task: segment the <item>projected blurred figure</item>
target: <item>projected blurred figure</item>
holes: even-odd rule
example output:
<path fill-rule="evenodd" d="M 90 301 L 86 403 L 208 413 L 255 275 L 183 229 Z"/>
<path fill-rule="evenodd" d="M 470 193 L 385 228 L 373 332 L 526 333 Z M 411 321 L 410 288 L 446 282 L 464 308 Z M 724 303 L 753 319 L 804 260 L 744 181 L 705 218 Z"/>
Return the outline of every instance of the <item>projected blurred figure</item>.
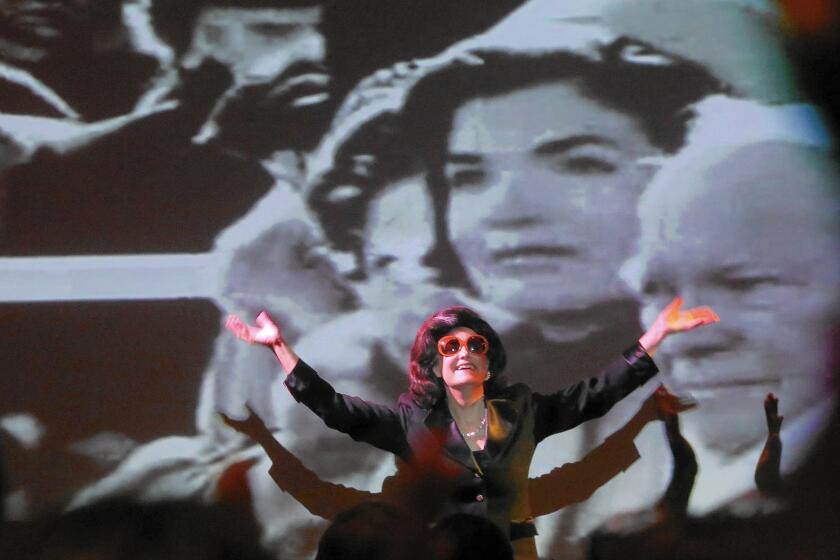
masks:
<path fill-rule="evenodd" d="M 642 227 L 639 251 L 623 271 L 641 299 L 643 321 L 674 293 L 684 294 L 687 304 L 701 300 L 721 309 L 721 328 L 690 340 L 663 345 L 661 356 L 662 370 L 677 390 L 691 391 L 701 405 L 684 418 L 684 432 L 695 445 L 701 469 L 692 499 L 692 511 L 702 512 L 749 486 L 764 429 L 756 407 L 770 391 L 785 402 L 786 420 L 782 435 L 787 447 L 781 470 L 788 473 L 820 430 L 834 396 L 826 369 L 832 325 L 836 325 L 840 303 L 840 205 L 837 196 L 838 175 L 814 111 L 802 106 L 769 108 L 745 101 L 714 98 L 697 106 L 698 119 L 687 148 L 663 167 L 641 199 L 639 209 Z"/>
<path fill-rule="evenodd" d="M 300 146 L 311 145 L 323 131 L 330 115 L 323 107 L 329 99 L 329 76 L 324 62 L 326 55 L 325 38 L 320 29 L 324 0 L 301 0 L 281 4 L 270 0 L 242 2 L 227 0 L 155 0 L 152 11 L 156 27 L 179 53 L 181 69 L 189 73 L 208 63 L 221 64 L 229 75 L 230 81 L 223 93 L 216 99 L 202 126 L 195 132 L 194 141 L 204 143 L 214 140 L 223 143 L 226 148 L 261 157 L 289 144 Z"/>
<path fill-rule="evenodd" d="M 31 243 L 16 252 L 89 253 L 208 251 L 220 230 L 242 216 L 277 181 L 298 180 L 302 166 L 299 155 L 322 132 L 330 114 L 323 107 L 329 82 L 322 63 L 325 56 L 324 38 L 319 28 L 322 1 L 304 1 L 278 6 L 276 2 L 247 2 L 244 7 L 230 1 L 188 1 L 154 0 L 147 12 L 154 28 L 147 31 L 162 37 L 176 72 L 168 98 L 177 104 L 177 109 L 140 121 L 71 158 L 44 158 L 28 169 L 16 170 L 8 182 L 17 191 L 9 206 L 12 215 L 17 206 L 35 209 L 30 214 L 43 213 L 40 221 L 13 216 L 8 237 L 12 247 L 37 229 L 40 246 Z M 61 191 L 81 182 L 69 178 L 84 175 L 85 192 L 68 194 L 76 214 L 83 213 L 86 223 L 97 223 L 99 228 L 69 228 L 66 208 L 58 210 L 48 205 Z"/>
<path fill-rule="evenodd" d="M 254 297 L 282 313 L 297 313 L 303 305 L 307 310 L 292 329 L 308 329 L 353 304 L 350 295 L 338 285 L 331 264 L 316 251 L 321 240 L 318 225 L 308 218 L 300 196 L 301 154 L 308 146 L 307 133 L 317 136 L 328 80 L 324 68 L 325 40 L 319 28 L 322 2 L 154 0 L 150 11 L 155 31 L 173 49 L 181 79 L 172 95 L 179 100 L 178 110 L 142 123 L 87 156 L 85 173 L 94 175 L 106 201 L 126 188 L 131 204 L 112 205 L 106 219 L 96 223 L 103 228 L 127 206 L 148 209 L 157 199 L 165 203 L 158 228 L 143 220 L 143 247 L 132 247 L 136 251 L 213 251 L 218 291 L 216 301 L 222 307 L 251 312 Z M 73 501 L 75 506 L 122 494 L 144 499 L 209 497 L 215 480 L 231 460 L 251 456 L 241 440 L 223 433 L 213 411 L 234 409 L 249 399 L 271 424 L 276 424 L 269 376 L 220 380 L 216 374 L 244 370 L 269 371 L 254 353 L 236 352 L 226 337 L 215 342 L 212 356 L 197 356 L 207 366 L 200 384 L 198 409 L 194 414 L 198 437 L 162 437 L 138 448 L 107 477 L 77 493 Z M 274 299 L 278 284 L 298 293 L 298 299 Z M 117 241 L 124 251 L 130 220 L 121 219 Z M 137 137 L 143 138 L 143 149 L 137 150 Z M 110 175 L 119 171 L 119 181 Z"/>
<path fill-rule="evenodd" d="M 174 75 L 169 66 L 169 51 L 148 32 L 148 0 L 106 0 L 61 2 L 24 0 L 0 5 L 0 170 L 26 162 L 39 150 L 45 148 L 62 154 L 77 150 L 133 121 L 162 110 L 171 109 L 173 104 L 163 102 L 162 98 L 171 86 Z M 104 77 L 109 80 L 108 95 L 100 95 Z"/>
<path fill-rule="evenodd" d="M 4 2 L 0 8 L 0 86 L 3 93 L 0 108 L 3 112 L 50 116 L 80 117 L 87 122 L 130 112 L 158 67 L 158 61 L 137 49 L 123 18 L 123 5 L 131 2 L 124 0 L 61 1 L 51 0 L 21 0 Z M 109 95 L 99 95 L 105 75 L 109 81 Z"/>

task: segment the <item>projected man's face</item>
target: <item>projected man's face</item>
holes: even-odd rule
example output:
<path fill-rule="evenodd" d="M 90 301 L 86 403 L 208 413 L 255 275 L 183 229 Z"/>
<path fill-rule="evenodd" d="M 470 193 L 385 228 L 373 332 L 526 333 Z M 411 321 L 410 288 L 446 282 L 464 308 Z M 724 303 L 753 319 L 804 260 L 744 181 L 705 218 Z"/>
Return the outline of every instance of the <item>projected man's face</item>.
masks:
<path fill-rule="evenodd" d="M 674 380 L 678 390 L 689 390 L 701 404 L 685 418 L 686 426 L 699 432 L 706 444 L 733 454 L 767 435 L 761 406 L 767 392 L 777 393 L 786 425 L 826 396 L 826 357 L 830 321 L 837 308 L 840 273 L 836 207 L 827 189 L 836 181 L 830 171 L 829 158 L 794 144 L 767 143 L 743 147 L 721 158 L 663 171 L 642 199 L 640 209 L 642 228 L 639 254 L 625 269 L 641 293 L 644 323 L 650 323 L 660 307 L 678 293 L 684 297 L 686 305 L 709 304 L 720 314 L 720 324 L 691 336 L 670 338 L 656 356 L 664 375 Z"/>
<path fill-rule="evenodd" d="M 302 62 L 321 63 L 325 55 L 324 39 L 317 27 L 320 21 L 320 7 L 296 8 L 257 8 L 211 7 L 201 11 L 194 27 L 193 40 L 187 59 L 200 59 L 211 58 L 226 65 L 232 72 L 235 84 L 240 85 L 271 81 L 295 63 Z"/>
<path fill-rule="evenodd" d="M 658 153 L 633 118 L 589 100 L 572 82 L 552 82 L 492 97 L 474 99 L 457 108 L 448 142 L 448 160 L 444 168 L 451 192 L 448 222 L 450 238 L 473 283 L 487 300 L 542 324 L 547 337 L 558 340 L 574 340 L 597 330 L 585 308 L 621 297 L 620 285 L 616 280 L 618 268 L 633 248 L 637 234 L 635 206 L 648 174 L 635 160 Z"/>
<path fill-rule="evenodd" d="M 197 141 L 206 141 L 220 134 L 222 128 L 244 129 L 240 131 L 228 131 L 228 137 L 236 144 L 254 142 L 271 144 L 272 139 L 257 141 L 251 137 L 262 134 L 268 136 L 279 134 L 271 122 L 288 121 L 302 111 L 317 107 L 328 100 L 329 77 L 323 64 L 326 56 L 325 39 L 320 30 L 321 10 L 319 6 L 293 8 L 257 7 L 212 7 L 201 10 L 194 27 L 192 42 L 181 64 L 187 69 L 196 68 L 209 59 L 218 62 L 229 68 L 233 82 L 203 129 L 197 136 Z M 300 129 L 305 132 L 307 127 L 302 124 Z"/>
<path fill-rule="evenodd" d="M 121 2 L 117 0 L 19 0 L 4 2 L 0 6 L 0 33 L 5 47 L 3 55 L 29 62 L 36 62 L 51 54 L 68 55 L 63 49 L 82 50 L 87 54 L 98 38 L 104 47 L 114 47 L 113 32 L 122 30 L 121 18 Z"/>

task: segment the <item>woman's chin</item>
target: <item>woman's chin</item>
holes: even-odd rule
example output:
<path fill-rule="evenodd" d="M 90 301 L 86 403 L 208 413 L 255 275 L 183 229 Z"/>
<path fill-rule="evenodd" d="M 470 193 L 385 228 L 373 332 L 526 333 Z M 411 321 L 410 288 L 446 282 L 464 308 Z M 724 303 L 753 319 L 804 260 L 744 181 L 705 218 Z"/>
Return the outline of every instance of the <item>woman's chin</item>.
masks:
<path fill-rule="evenodd" d="M 461 390 L 469 388 L 474 388 L 483 385 L 487 375 L 475 370 L 462 370 L 455 373 L 447 384 L 450 389 L 457 389 Z"/>

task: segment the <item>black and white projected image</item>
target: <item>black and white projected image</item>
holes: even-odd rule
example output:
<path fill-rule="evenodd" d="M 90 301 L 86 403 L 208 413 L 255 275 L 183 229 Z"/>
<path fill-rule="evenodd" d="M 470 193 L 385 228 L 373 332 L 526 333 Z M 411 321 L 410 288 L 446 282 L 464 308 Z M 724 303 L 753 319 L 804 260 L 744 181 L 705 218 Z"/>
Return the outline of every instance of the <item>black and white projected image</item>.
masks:
<path fill-rule="evenodd" d="M 408 388 L 407 361 L 417 328 L 435 310 L 460 303 L 478 311 L 499 331 L 508 353 L 507 379 L 550 393 L 598 372 L 637 340 L 662 307 L 679 294 L 687 307 L 710 305 L 721 319 L 696 335 L 671 337 L 653 357 L 661 373 L 601 418 L 542 441 L 531 465 L 532 479 L 580 462 L 574 479 L 542 478 L 535 506 L 539 557 L 583 558 L 585 537 L 616 514 L 651 507 L 668 485 L 672 458 L 660 422 L 634 422 L 659 383 L 698 402 L 679 419 L 701 465 L 688 510 L 699 515 L 714 511 L 754 488 L 753 473 L 766 433 L 762 403 L 772 391 L 784 416 L 782 473 L 792 473 L 806 458 L 835 404 L 829 345 L 840 313 L 840 205 L 833 139 L 792 79 L 775 2 L 767 0 L 493 0 L 432 3 L 419 0 L 98 0 L 65 2 L 16 0 L 0 7 L 0 350 L 5 365 L 0 400 L 5 518 L 24 521 L 48 512 L 114 499 L 222 501 L 232 480 L 244 487 L 267 548 L 282 558 L 312 558 L 322 529 L 354 490 L 377 493 L 396 468 L 393 456 L 330 429 L 288 393 L 272 352 L 237 341 L 222 325 L 231 312 L 249 320 L 268 310 L 301 357 L 342 392 L 389 405 Z M 260 447 L 222 422 L 218 412 L 244 419 L 247 406 L 260 416 L 295 464 L 318 475 L 297 480 L 269 474 L 271 462 Z M 615 432 L 636 448 L 627 455 L 600 453 Z"/>

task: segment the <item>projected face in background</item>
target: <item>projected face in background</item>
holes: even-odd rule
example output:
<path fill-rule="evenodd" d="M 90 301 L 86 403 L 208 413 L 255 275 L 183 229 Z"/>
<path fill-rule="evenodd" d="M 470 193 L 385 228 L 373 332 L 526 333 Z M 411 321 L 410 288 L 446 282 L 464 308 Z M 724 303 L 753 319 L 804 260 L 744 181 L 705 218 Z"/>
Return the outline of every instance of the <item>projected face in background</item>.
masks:
<path fill-rule="evenodd" d="M 321 8 L 317 2 L 297 7 L 277 7 L 275 3 L 266 2 L 255 6 L 237 7 L 208 5 L 198 12 L 194 24 L 191 43 L 182 60 L 182 66 L 188 70 L 197 68 L 207 61 L 214 61 L 225 66 L 231 74 L 232 83 L 216 105 L 194 141 L 203 143 L 214 139 L 229 147 L 263 156 L 279 145 L 310 146 L 328 117 L 322 106 L 329 98 L 329 77 L 324 62 L 326 55 L 326 41 L 319 28 L 321 21 Z"/>
<path fill-rule="evenodd" d="M 124 0 L 70 0 L 66 1 L 44 0 L 13 0 L 0 4 L 0 64 L 9 64 L 0 77 L 0 112 L 6 113 L 69 117 L 90 122 L 131 112 L 140 95 L 148 88 L 159 68 L 158 61 L 146 53 L 139 52 L 131 38 L 134 30 L 123 14 Z M 61 98 L 50 103 L 60 108 L 58 115 L 39 106 L 36 98 L 44 95 L 48 99 L 54 95 Z M 21 99 L 21 92 L 12 87 L 6 89 L 9 84 L 28 87 L 41 93 L 34 99 Z M 46 95 L 36 82 L 21 76 L 20 71 L 28 73 L 50 90 Z M 109 79 L 106 96 L 102 79 Z"/>
<path fill-rule="evenodd" d="M 317 27 L 320 21 L 320 9 L 316 7 L 291 9 L 264 7 L 248 8 L 210 6 L 201 11 L 196 21 L 192 45 L 184 63 L 194 64 L 205 58 L 211 58 L 224 64 L 231 70 L 235 84 L 240 85 L 269 82 L 295 63 L 306 62 L 316 64 L 322 62 L 325 54 L 324 39 Z"/>
<path fill-rule="evenodd" d="M 343 256 L 346 275 L 359 292 L 364 307 L 380 309 L 415 306 L 417 325 L 423 321 L 428 310 L 438 305 L 423 302 L 423 293 L 450 289 L 441 281 L 442 271 L 434 259 L 438 241 L 436 204 L 447 198 L 434 194 L 427 186 L 427 171 L 415 147 L 409 144 L 405 128 L 396 118 L 388 117 L 373 120 L 345 134 L 341 123 L 353 122 L 354 114 L 348 111 L 333 128 L 338 131 L 336 139 L 330 138 L 324 143 L 337 146 L 328 170 L 317 175 L 309 186 L 308 203 L 319 219 L 332 247 Z M 401 363 L 413 342 L 413 331 L 405 340 L 406 346 L 398 357 Z M 405 90 L 391 89 L 395 95 L 405 95 Z"/>
<path fill-rule="evenodd" d="M 434 219 L 434 205 L 422 174 L 416 173 L 395 180 L 373 197 L 367 208 L 365 248 L 365 268 L 372 274 L 385 274 L 394 282 L 404 285 L 417 281 L 432 282 L 436 272 L 424 264 L 435 242 Z"/>
<path fill-rule="evenodd" d="M 692 393 L 701 402 L 697 410 L 686 416 L 686 427 L 701 435 L 703 443 L 730 455 L 761 441 L 766 433 L 759 406 L 768 391 L 777 395 L 788 425 L 829 395 L 826 367 L 831 322 L 837 319 L 840 286 L 840 240 L 837 227 L 838 201 L 832 187 L 838 180 L 827 153 L 804 145 L 770 141 L 732 148 L 714 149 L 692 161 L 680 160 L 660 174 L 640 202 L 642 229 L 636 284 L 643 302 L 643 320 L 651 321 L 659 308 L 676 294 L 684 296 L 686 305 L 709 304 L 720 313 L 721 324 L 697 336 L 667 340 L 657 357 L 663 372 L 676 386 Z"/>
<path fill-rule="evenodd" d="M 633 248 L 637 232 L 635 205 L 647 178 L 636 160 L 662 153 L 652 145 L 634 117 L 606 107 L 587 97 L 573 81 L 540 84 L 494 97 L 473 99 L 456 109 L 447 146 L 445 176 L 451 192 L 447 218 L 450 239 L 468 275 L 483 297 L 540 325 L 550 340 L 581 339 L 599 328 L 588 307 L 623 296 L 616 275 L 620 265 Z"/>
<path fill-rule="evenodd" d="M 0 7 L 0 33 L 4 42 L 3 57 L 25 63 L 37 63 L 52 55 L 66 56 L 60 49 L 72 46 L 76 49 L 86 50 L 106 46 L 109 39 L 113 39 L 113 33 L 120 25 L 121 0 L 69 0 L 62 1 L 19 0 L 6 2 Z"/>

